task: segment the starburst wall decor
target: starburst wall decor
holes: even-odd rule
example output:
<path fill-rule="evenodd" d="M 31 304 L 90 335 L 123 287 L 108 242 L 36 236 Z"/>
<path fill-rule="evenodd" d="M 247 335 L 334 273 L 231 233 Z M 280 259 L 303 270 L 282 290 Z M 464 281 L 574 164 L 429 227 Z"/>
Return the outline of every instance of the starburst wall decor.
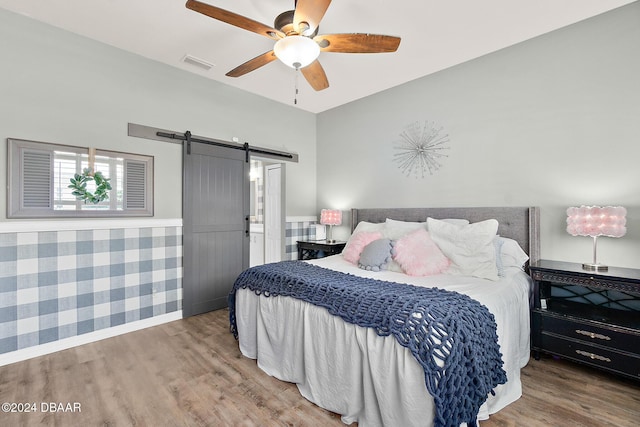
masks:
<path fill-rule="evenodd" d="M 404 130 L 400 133 L 400 139 L 394 142 L 394 149 L 396 150 L 393 161 L 397 163 L 399 168 L 406 176 L 425 177 L 427 172 L 431 175 L 443 165 L 439 162 L 445 157 L 449 157 L 442 152 L 448 149 L 449 135 L 443 132 L 443 126 L 438 126 L 433 122 L 425 121 L 417 121 L 406 126 Z"/>

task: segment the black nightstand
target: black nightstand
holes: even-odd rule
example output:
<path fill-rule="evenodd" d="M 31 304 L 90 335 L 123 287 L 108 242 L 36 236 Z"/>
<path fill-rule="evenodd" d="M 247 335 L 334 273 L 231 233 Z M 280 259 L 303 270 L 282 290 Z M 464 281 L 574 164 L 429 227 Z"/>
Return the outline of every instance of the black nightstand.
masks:
<path fill-rule="evenodd" d="M 541 260 L 530 266 L 530 274 L 534 281 L 534 305 L 531 318 L 532 348 L 536 356 L 542 351 L 613 372 L 640 381 L 640 269 L 609 267 L 608 272 L 592 272 L 583 270 L 581 264 L 555 261 Z"/>
<path fill-rule="evenodd" d="M 298 260 L 304 260 L 315 259 L 336 254 L 341 253 L 347 242 L 334 242 L 330 243 L 324 240 L 320 240 L 318 241 L 297 241 L 298 255 Z"/>

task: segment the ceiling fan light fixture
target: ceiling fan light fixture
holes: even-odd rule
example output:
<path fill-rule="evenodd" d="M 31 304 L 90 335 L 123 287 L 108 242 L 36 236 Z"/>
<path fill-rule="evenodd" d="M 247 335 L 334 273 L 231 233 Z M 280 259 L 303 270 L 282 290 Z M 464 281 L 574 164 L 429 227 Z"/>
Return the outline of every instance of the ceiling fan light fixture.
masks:
<path fill-rule="evenodd" d="M 277 41 L 274 47 L 274 53 L 283 63 L 290 67 L 295 69 L 304 68 L 316 60 L 320 53 L 320 48 L 316 42 L 308 37 L 297 35 L 291 35 Z"/>

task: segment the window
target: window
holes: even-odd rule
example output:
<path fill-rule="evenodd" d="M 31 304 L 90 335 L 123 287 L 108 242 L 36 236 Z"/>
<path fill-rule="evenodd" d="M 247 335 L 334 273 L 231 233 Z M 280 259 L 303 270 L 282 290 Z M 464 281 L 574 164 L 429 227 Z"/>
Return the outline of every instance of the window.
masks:
<path fill-rule="evenodd" d="M 8 197 L 7 218 L 72 217 L 153 216 L 153 157 L 103 150 L 95 150 L 94 170 L 99 171 L 108 179 L 112 187 L 107 198 L 96 204 L 77 199 L 72 193 L 73 189 L 69 188 L 70 180 L 89 166 L 89 149 L 79 147 L 13 139 L 8 139 Z M 95 181 L 90 181 L 87 185 L 87 190 L 93 193 L 96 188 Z"/>

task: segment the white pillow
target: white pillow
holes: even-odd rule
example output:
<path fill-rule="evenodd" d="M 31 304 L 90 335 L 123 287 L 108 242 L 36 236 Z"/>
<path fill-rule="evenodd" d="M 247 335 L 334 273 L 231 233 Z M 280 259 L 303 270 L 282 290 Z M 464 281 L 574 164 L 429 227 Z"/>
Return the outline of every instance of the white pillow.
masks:
<path fill-rule="evenodd" d="M 426 232 L 426 222 L 412 222 L 395 220 L 387 218 L 385 222 L 384 236 L 390 239 L 396 240 L 418 229 L 424 229 Z"/>
<path fill-rule="evenodd" d="M 462 226 L 470 224 L 470 221 L 465 219 L 449 218 L 445 219 L 443 219 L 439 220 L 453 225 Z"/>
<path fill-rule="evenodd" d="M 462 226 L 455 225 L 439 220 L 427 218 L 429 233 L 446 257 L 450 259 L 451 265 L 446 272 L 450 274 L 472 276 L 495 280 L 499 280 L 496 262 L 496 251 L 494 243 L 499 223 L 494 219 L 479 222 Z"/>
<path fill-rule="evenodd" d="M 529 257 L 516 240 L 499 236 L 496 238 L 501 242 L 500 251 L 500 258 L 498 267 L 502 266 L 504 268 L 515 267 L 520 269 L 524 269 L 524 265 L 529 259 Z"/>
<path fill-rule="evenodd" d="M 364 221 L 360 221 L 357 225 L 352 234 L 353 235 L 359 232 L 365 231 L 368 232 L 383 232 L 383 231 L 385 227 L 385 223 L 373 223 Z"/>

